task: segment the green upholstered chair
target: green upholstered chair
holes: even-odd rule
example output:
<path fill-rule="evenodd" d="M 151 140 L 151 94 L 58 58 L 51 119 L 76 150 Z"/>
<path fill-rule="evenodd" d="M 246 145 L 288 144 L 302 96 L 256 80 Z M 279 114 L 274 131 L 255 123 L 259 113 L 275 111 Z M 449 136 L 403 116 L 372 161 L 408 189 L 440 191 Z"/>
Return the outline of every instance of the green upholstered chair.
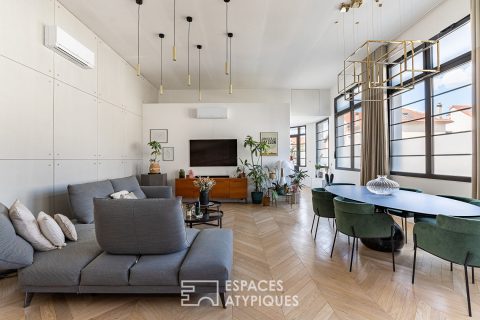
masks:
<path fill-rule="evenodd" d="M 407 219 L 410 218 L 414 218 L 415 214 L 412 212 L 400 210 L 392 209 L 387 209 L 389 214 L 391 214 L 402 218 L 402 229 L 404 230 L 405 234 L 405 242 L 408 243 L 408 234 Z M 422 193 L 423 191 L 419 189 L 409 188 L 400 188 L 400 190 L 413 192 Z"/>
<path fill-rule="evenodd" d="M 336 239 L 338 232 L 350 236 L 354 238 L 351 255 L 350 266 L 350 273 L 352 270 L 353 256 L 356 241 L 358 246 L 358 238 L 383 238 L 390 237 L 393 243 L 394 230 L 394 219 L 389 215 L 381 213 L 376 213 L 374 205 L 352 201 L 339 197 L 333 199 L 334 204 L 337 227 L 332 247 L 331 256 L 332 257 Z M 395 267 L 394 246 L 392 246 L 392 259 L 393 271 L 395 271 Z"/>
<path fill-rule="evenodd" d="M 480 200 L 472 198 L 456 196 L 448 195 L 438 195 L 438 196 L 451 199 L 468 203 L 473 205 L 480 206 Z M 428 223 L 435 224 L 436 222 L 435 218 L 432 217 L 419 214 L 415 214 L 415 223 L 420 222 L 426 222 Z M 480 217 L 473 217 L 469 219 L 480 220 Z"/>
<path fill-rule="evenodd" d="M 421 222 L 416 223 L 414 227 L 414 255 L 412 279 L 412 285 L 415 280 L 415 273 L 417 248 L 420 248 L 442 259 L 464 266 L 467 297 L 469 315 L 472 317 L 469 287 L 468 274 L 467 267 L 480 267 L 480 221 L 439 215 L 436 220 L 436 224 Z"/>
<path fill-rule="evenodd" d="M 319 222 L 321 217 L 330 219 L 331 218 L 335 219 L 335 215 L 333 201 L 334 195 L 327 191 L 323 188 L 316 188 L 312 190 L 312 202 L 314 214 L 312 223 L 311 232 L 312 234 L 315 221 L 317 217 L 317 223 L 315 235 L 314 239 L 316 240 Z"/>

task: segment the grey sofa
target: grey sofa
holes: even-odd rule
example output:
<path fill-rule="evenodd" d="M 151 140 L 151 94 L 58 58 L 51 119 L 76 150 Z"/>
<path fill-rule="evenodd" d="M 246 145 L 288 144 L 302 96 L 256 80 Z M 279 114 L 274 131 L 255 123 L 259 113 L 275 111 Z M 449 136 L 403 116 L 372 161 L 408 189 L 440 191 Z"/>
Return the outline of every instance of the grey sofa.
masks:
<path fill-rule="evenodd" d="M 0 204 L 0 231 L 9 230 L 0 234 L 0 245 L 8 242 L 8 248 L 17 247 L 21 249 L 15 258 L 15 250 L 0 250 L 0 269 L 18 269 L 18 278 L 20 286 L 25 293 L 25 306 L 29 305 L 34 293 L 113 293 L 146 294 L 181 293 L 183 280 L 195 285 L 195 293 L 218 293 L 225 308 L 225 284 L 231 274 L 233 254 L 233 238 L 232 231 L 227 229 L 185 229 L 180 199 L 172 198 L 170 187 L 139 187 L 134 177 L 104 181 L 80 185 L 72 185 L 68 187 L 72 212 L 79 221 L 96 223 L 75 224 L 78 235 L 78 242 L 68 242 L 64 249 L 45 252 L 33 252 L 29 244 L 15 234 L 9 220 L 5 215 L 8 210 Z M 125 189 L 135 193 L 141 200 L 111 200 L 106 198 L 113 192 Z M 5 235 L 12 239 L 5 241 Z"/>

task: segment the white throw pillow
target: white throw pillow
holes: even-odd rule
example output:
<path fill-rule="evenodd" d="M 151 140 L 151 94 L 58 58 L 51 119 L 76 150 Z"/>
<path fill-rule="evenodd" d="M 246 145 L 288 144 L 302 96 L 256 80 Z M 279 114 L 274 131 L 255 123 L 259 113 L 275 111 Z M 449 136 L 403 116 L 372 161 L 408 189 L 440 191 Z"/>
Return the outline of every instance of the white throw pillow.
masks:
<path fill-rule="evenodd" d="M 62 230 L 55 220 L 50 216 L 42 211 L 38 214 L 37 221 L 39 226 L 42 233 L 51 243 L 57 247 L 62 247 L 66 246 L 65 237 Z"/>
<path fill-rule="evenodd" d="M 138 199 L 134 193 L 132 192 L 129 193 L 121 196 L 121 199 Z"/>
<path fill-rule="evenodd" d="M 110 195 L 111 198 L 114 199 L 122 199 L 122 197 L 129 194 L 129 192 L 125 190 L 124 190 L 117 192 Z"/>
<path fill-rule="evenodd" d="M 19 235 L 31 244 L 35 250 L 40 251 L 47 251 L 52 250 L 56 248 L 42 233 L 34 216 L 24 205 L 17 199 L 9 210 L 9 216 L 16 232 Z"/>
<path fill-rule="evenodd" d="M 73 241 L 77 241 L 78 238 L 77 233 L 75 227 L 68 217 L 65 216 L 61 214 L 54 214 L 54 219 L 58 224 L 63 232 L 66 238 Z"/>

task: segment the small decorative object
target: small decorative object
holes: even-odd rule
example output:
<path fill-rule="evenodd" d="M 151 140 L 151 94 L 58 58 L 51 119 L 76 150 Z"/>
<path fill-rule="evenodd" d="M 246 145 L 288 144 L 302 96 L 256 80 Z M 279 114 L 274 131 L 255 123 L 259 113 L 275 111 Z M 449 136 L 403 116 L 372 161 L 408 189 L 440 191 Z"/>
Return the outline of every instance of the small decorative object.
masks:
<path fill-rule="evenodd" d="M 157 141 L 160 143 L 168 143 L 168 129 L 151 129 L 150 132 L 150 141 Z"/>
<path fill-rule="evenodd" d="M 194 179 L 195 177 L 194 173 L 192 169 L 189 169 L 188 172 L 188 178 L 190 179 Z"/>
<path fill-rule="evenodd" d="M 195 187 L 199 188 L 200 192 L 200 198 L 199 196 L 200 204 L 203 205 L 208 205 L 209 203 L 209 191 L 214 187 L 216 183 L 215 180 L 211 179 L 207 177 L 198 177 L 193 183 Z"/>
<path fill-rule="evenodd" d="M 179 179 L 185 179 L 186 174 L 184 169 L 180 169 L 179 172 Z"/>
<path fill-rule="evenodd" d="M 164 147 L 163 150 L 163 161 L 174 161 L 174 148 L 172 147 Z"/>
<path fill-rule="evenodd" d="M 386 175 L 378 175 L 376 179 L 369 181 L 366 186 L 369 191 L 375 194 L 382 195 L 390 195 L 395 192 L 400 188 L 400 185 L 396 182 L 392 180 L 389 180 Z"/>
<path fill-rule="evenodd" d="M 158 162 L 158 158 L 161 154 L 162 153 L 162 149 L 161 144 L 157 141 L 153 140 L 147 144 L 151 149 L 152 150 L 151 155 L 154 158 L 150 159 L 150 163 L 149 172 L 152 174 L 159 174 L 160 172 L 160 166 Z"/>
<path fill-rule="evenodd" d="M 264 195 L 262 202 L 263 206 L 270 206 L 270 204 L 271 198 L 269 194 L 267 193 L 268 194 Z"/>
<path fill-rule="evenodd" d="M 200 209 L 200 202 L 196 201 L 198 202 L 195 202 L 195 216 L 199 219 L 203 217 L 203 215 Z"/>
<path fill-rule="evenodd" d="M 277 156 L 278 154 L 278 132 L 261 132 L 260 135 L 260 142 L 266 143 L 265 144 L 269 147 L 265 150 L 266 151 L 260 155 L 265 156 Z"/>

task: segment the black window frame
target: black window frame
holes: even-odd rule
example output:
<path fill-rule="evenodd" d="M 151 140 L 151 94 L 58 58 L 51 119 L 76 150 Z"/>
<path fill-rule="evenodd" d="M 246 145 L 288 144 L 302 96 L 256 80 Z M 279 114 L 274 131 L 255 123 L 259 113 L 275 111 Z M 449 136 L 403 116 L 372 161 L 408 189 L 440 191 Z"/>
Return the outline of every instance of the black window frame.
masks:
<path fill-rule="evenodd" d="M 330 149 L 330 144 L 329 146 L 330 138 L 330 131 L 329 133 L 330 126 L 329 119 L 328 117 L 320 121 L 315 124 L 315 128 L 316 152 L 316 164 L 320 164 L 320 160 L 318 155 L 318 151 L 323 150 L 327 150 L 327 166 L 329 166 L 330 162 L 330 155 L 329 157 Z M 320 141 L 318 137 L 319 133 L 324 133 L 326 132 L 327 133 L 327 137 L 326 148 L 319 148 L 319 143 Z M 326 122 L 327 130 L 319 131 L 319 127 Z"/>
<path fill-rule="evenodd" d="M 391 175 L 405 176 L 432 179 L 465 182 L 471 182 L 473 178 L 463 176 L 447 175 L 437 174 L 433 173 L 433 163 L 435 155 L 433 153 L 433 146 L 434 128 L 432 128 L 432 120 L 434 116 L 432 111 L 433 87 L 433 75 L 422 80 L 425 84 L 425 92 L 423 100 L 425 104 L 425 173 L 418 173 L 402 171 L 390 171 Z M 434 75 L 436 76 L 449 71 L 471 61 L 471 51 L 450 60 L 440 64 L 440 72 Z M 391 97 L 394 91 L 388 89 L 387 94 L 389 99 L 387 99 L 388 111 L 388 142 L 390 167 L 392 168 L 392 157 L 402 157 L 401 155 L 391 156 L 392 141 L 407 140 L 413 138 L 391 139 Z M 462 19 L 443 30 L 430 40 L 437 40 L 453 32 L 470 21 L 470 14 Z M 433 67 L 433 54 L 431 49 L 423 51 L 423 58 L 426 69 Z M 387 68 L 387 78 L 391 77 L 390 68 Z M 404 82 L 407 85 L 412 81 L 410 80 Z M 475 107 L 472 102 L 471 110 Z"/>
<path fill-rule="evenodd" d="M 301 167 L 303 168 L 307 167 L 307 141 L 306 136 L 307 130 L 306 125 L 302 125 L 300 126 L 296 126 L 290 127 L 290 131 L 293 129 L 297 129 L 297 133 L 295 134 L 290 134 L 290 138 L 296 138 L 297 141 L 296 146 L 297 146 L 296 155 L 297 158 L 295 167 L 297 168 Z M 305 144 L 304 142 L 305 148 L 305 165 L 301 165 L 301 159 L 300 155 L 301 155 L 300 145 L 300 140 L 301 136 L 305 136 Z M 301 128 L 304 128 L 304 133 L 301 133 Z"/>
<path fill-rule="evenodd" d="M 363 114 L 361 120 L 355 120 L 355 110 L 362 108 L 361 101 L 356 101 L 353 99 L 350 101 L 348 101 L 349 105 L 345 110 L 338 111 L 338 100 L 342 99 L 345 95 L 341 94 L 334 99 L 334 105 L 335 115 L 334 119 L 335 141 L 334 146 L 335 148 L 334 153 L 335 165 L 335 169 L 340 170 L 361 172 L 361 168 L 355 168 L 355 158 L 360 158 L 361 160 L 361 155 L 356 157 L 355 154 L 355 147 L 359 145 L 361 150 L 362 144 L 360 139 L 360 143 L 356 143 L 354 136 L 356 135 L 355 128 L 355 122 L 363 121 Z M 349 125 L 350 127 L 350 145 L 345 147 L 350 147 L 350 157 L 337 157 L 337 138 L 342 136 L 338 136 L 337 128 L 342 127 L 337 125 L 337 119 L 350 112 L 350 124 L 344 124 L 343 126 Z M 337 158 L 350 158 L 350 167 L 339 167 L 338 164 Z M 363 133 L 363 127 L 360 133 L 360 137 Z M 355 88 L 350 91 L 354 92 Z"/>

